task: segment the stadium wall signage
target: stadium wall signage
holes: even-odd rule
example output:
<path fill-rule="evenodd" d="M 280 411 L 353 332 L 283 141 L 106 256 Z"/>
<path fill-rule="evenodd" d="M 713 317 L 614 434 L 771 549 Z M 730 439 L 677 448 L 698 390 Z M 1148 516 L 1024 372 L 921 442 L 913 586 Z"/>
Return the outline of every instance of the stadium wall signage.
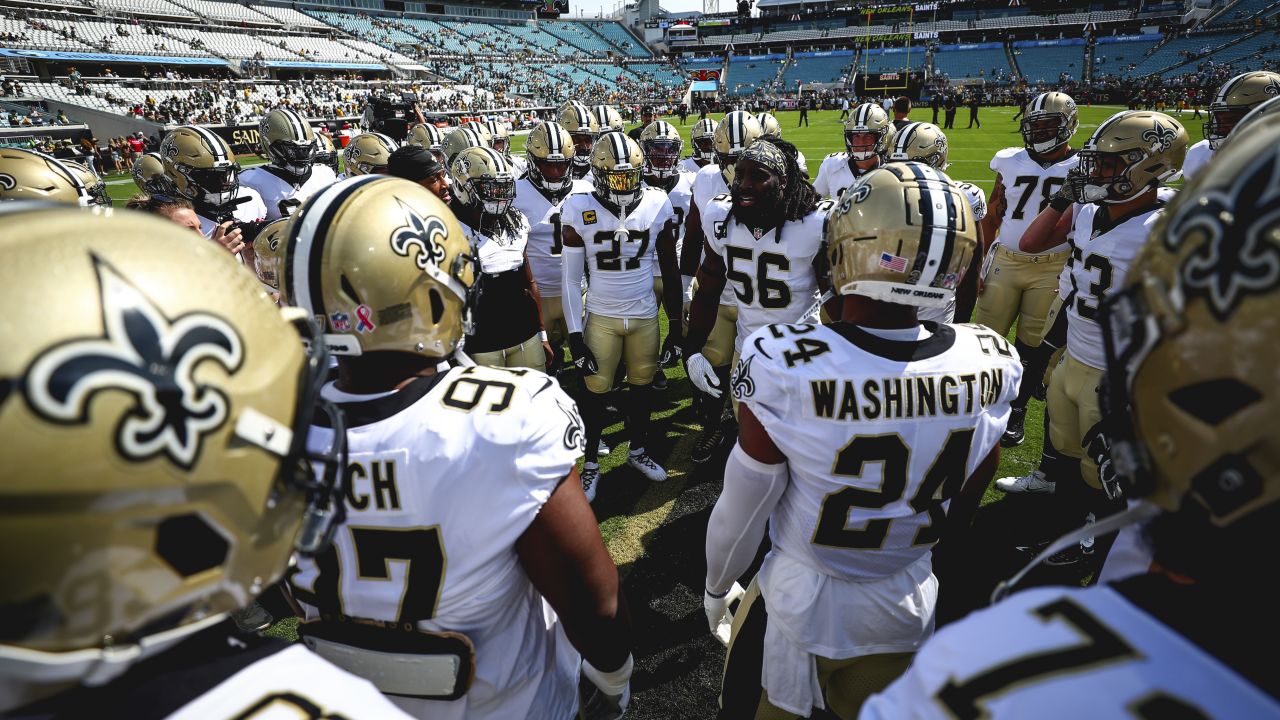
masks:
<path fill-rule="evenodd" d="M 166 64 L 171 65 L 226 65 L 227 60 L 211 57 L 201 58 L 157 56 L 63 51 L 19 50 L 0 48 L 0 57 L 12 57 L 36 60 L 71 61 L 86 62 Z"/>

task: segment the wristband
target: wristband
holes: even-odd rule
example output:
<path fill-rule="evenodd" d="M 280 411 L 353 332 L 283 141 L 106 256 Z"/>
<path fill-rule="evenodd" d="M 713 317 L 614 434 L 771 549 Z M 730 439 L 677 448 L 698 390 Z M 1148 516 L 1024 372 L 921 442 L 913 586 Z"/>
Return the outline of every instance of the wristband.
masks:
<path fill-rule="evenodd" d="M 549 341 L 547 332 L 544 330 L 539 330 L 539 340 L 542 342 L 547 342 Z"/>
<path fill-rule="evenodd" d="M 611 672 L 605 672 L 596 668 L 584 658 L 582 662 L 582 672 L 595 686 L 608 695 L 622 695 L 625 691 L 634 669 L 634 663 L 633 656 L 629 654 L 621 667 Z"/>

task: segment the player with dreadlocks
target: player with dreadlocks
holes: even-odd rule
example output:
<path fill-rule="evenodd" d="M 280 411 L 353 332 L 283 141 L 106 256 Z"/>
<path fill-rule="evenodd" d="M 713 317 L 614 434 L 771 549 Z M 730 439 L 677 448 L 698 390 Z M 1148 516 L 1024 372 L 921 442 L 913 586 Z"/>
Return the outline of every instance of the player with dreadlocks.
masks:
<path fill-rule="evenodd" d="M 697 275 L 697 290 L 690 308 L 689 326 L 684 347 L 689 378 L 701 391 L 720 398 L 723 384 L 701 352 L 715 321 L 721 290 L 730 282 L 738 310 L 737 316 L 734 364 L 741 350 L 741 341 L 756 330 L 770 324 L 810 324 L 818 322 L 820 293 L 828 289 L 827 255 L 822 246 L 823 227 L 832 202 L 822 201 L 797 165 L 797 150 L 791 143 L 772 137 L 758 139 L 738 159 L 729 193 L 715 197 L 699 215 L 707 247 Z M 838 303 L 832 302 L 828 311 L 834 319 L 839 317 Z"/>
<path fill-rule="evenodd" d="M 529 265 L 526 251 L 530 230 L 529 220 L 513 205 L 515 194 L 515 170 L 504 155 L 486 146 L 464 149 L 455 157 L 450 169 L 453 179 L 451 208 L 472 239 L 480 263 L 479 292 L 471 316 L 471 326 L 466 328 L 465 350 L 477 364 L 495 367 L 547 369 L 555 358 L 542 323 L 540 292 Z"/>

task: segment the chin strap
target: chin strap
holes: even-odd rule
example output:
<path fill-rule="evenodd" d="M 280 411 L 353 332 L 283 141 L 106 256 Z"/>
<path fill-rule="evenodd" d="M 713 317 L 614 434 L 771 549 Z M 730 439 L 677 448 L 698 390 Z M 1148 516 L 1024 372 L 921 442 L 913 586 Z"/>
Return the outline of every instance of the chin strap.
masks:
<path fill-rule="evenodd" d="M 1013 576 L 997 585 L 991 597 L 991 604 L 999 602 L 1033 569 L 1049 557 L 1079 542 L 1085 538 L 1105 535 L 1133 524 L 1145 522 L 1159 514 L 1161 508 L 1144 501 L 1126 510 L 1093 523 L 1089 523 L 1058 538 L 1037 554 L 1033 560 Z"/>

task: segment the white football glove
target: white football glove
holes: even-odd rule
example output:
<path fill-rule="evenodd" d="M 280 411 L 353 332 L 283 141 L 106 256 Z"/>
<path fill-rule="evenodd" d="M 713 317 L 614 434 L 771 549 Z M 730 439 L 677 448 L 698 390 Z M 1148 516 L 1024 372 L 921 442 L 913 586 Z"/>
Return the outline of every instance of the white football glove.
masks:
<path fill-rule="evenodd" d="M 720 398 L 722 394 L 719 379 L 709 361 L 700 353 L 695 353 L 687 359 L 686 368 L 689 379 L 699 390 L 715 398 Z"/>
<path fill-rule="evenodd" d="M 579 692 L 581 715 L 586 720 L 617 720 L 625 715 L 630 699 L 629 683 L 634 667 L 633 657 L 629 655 L 622 667 L 617 670 L 606 673 L 595 668 L 584 657 L 581 667 L 583 682 L 580 683 Z"/>
<path fill-rule="evenodd" d="M 717 598 L 704 589 L 704 608 L 712 635 L 727 647 L 730 639 L 733 616 L 729 608 L 732 603 L 742 598 L 746 592 L 739 583 L 735 582 L 729 591 L 722 597 Z"/>

